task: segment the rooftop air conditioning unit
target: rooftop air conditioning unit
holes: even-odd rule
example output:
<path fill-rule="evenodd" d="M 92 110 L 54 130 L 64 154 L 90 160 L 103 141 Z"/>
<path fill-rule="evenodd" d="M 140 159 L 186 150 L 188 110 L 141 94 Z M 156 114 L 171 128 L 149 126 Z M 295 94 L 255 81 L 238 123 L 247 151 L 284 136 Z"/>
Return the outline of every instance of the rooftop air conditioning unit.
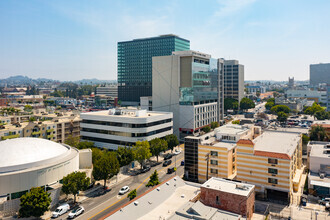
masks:
<path fill-rule="evenodd" d="M 324 179 L 326 175 L 325 173 L 320 173 L 320 179 Z"/>

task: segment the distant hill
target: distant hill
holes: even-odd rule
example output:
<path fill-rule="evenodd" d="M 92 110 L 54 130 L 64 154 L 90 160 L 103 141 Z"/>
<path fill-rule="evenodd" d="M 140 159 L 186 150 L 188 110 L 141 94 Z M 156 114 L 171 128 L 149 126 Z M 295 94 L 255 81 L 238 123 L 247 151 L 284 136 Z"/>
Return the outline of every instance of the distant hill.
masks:
<path fill-rule="evenodd" d="M 44 78 L 33 79 L 26 76 L 19 75 L 15 76 L 12 76 L 4 79 L 0 79 L 0 87 L 9 86 L 23 86 L 36 85 L 42 83 L 46 83 L 65 82 L 72 82 L 78 84 L 90 84 L 88 85 L 95 84 L 115 83 L 116 83 L 116 80 L 101 80 L 93 78 L 94 79 L 84 79 L 76 81 L 62 81 Z"/>

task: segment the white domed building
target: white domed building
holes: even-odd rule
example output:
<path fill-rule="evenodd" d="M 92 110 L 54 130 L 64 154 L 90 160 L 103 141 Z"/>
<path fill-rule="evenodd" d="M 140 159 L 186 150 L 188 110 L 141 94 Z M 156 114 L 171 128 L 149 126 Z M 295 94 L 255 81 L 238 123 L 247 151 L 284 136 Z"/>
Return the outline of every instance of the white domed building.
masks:
<path fill-rule="evenodd" d="M 8 197 L 12 199 L 18 198 L 33 187 L 47 186 L 60 181 L 68 174 L 79 170 L 79 152 L 78 150 L 67 145 L 58 143 L 44 139 L 36 138 L 16 138 L 3 141 L 0 142 L 0 197 Z"/>

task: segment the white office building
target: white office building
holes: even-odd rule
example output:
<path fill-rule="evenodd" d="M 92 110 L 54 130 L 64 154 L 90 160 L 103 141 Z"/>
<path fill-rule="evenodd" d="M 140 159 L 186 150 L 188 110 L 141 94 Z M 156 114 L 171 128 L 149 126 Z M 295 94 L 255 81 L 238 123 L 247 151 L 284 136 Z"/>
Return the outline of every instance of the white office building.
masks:
<path fill-rule="evenodd" d="M 132 146 L 138 141 L 149 141 L 155 138 L 160 138 L 173 133 L 173 113 L 167 112 L 159 112 L 136 109 L 137 108 L 119 108 L 117 109 L 111 109 L 106 111 L 90 112 L 81 114 L 82 121 L 81 126 L 81 139 L 94 142 L 97 147 L 115 150 L 120 146 Z"/>
<path fill-rule="evenodd" d="M 97 87 L 96 90 L 96 95 L 103 95 L 113 97 L 118 97 L 118 86 L 116 85 L 108 85 L 104 87 Z"/>
<path fill-rule="evenodd" d="M 327 102 L 327 91 L 308 90 L 288 90 L 285 92 L 288 98 L 305 98 L 309 100 L 313 100 L 316 102 L 320 102 L 326 104 Z"/>

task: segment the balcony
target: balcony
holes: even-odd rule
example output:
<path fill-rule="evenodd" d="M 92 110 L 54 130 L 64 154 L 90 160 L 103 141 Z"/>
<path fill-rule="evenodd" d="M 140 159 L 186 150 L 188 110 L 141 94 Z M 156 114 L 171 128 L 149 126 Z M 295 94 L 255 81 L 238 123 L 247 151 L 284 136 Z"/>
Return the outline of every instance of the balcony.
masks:
<path fill-rule="evenodd" d="M 17 134 L 16 134 L 14 135 L 3 136 L 2 135 L 1 140 L 5 140 L 10 139 L 17 138 L 21 135 Z"/>

